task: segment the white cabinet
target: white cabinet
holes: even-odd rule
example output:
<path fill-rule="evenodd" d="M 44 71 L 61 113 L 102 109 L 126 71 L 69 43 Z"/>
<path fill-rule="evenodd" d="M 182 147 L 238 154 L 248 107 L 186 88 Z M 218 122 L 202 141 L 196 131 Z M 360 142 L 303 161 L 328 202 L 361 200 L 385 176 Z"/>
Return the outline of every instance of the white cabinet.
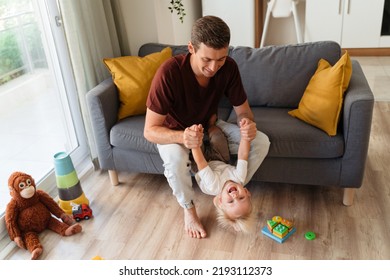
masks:
<path fill-rule="evenodd" d="M 381 46 L 381 29 L 384 6 L 384 0 L 373 0 L 369 1 L 365 0 L 306 0 L 305 31 L 305 42 L 315 41 L 330 40 L 336 41 L 344 48 L 375 48 Z"/>

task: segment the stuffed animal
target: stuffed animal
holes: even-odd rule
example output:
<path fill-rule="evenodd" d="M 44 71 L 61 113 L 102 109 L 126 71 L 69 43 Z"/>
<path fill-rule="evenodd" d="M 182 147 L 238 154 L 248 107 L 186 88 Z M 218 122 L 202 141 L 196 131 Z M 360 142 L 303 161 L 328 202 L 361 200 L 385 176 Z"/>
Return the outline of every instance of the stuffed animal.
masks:
<path fill-rule="evenodd" d="M 8 183 L 11 197 L 11 201 L 7 204 L 5 219 L 6 225 L 10 238 L 21 248 L 28 249 L 31 253 L 31 259 L 36 259 L 42 254 L 43 248 L 39 240 L 39 233 L 43 232 L 45 229 L 49 229 L 63 236 L 68 236 L 76 234 L 82 231 L 81 225 L 77 224 L 73 218 L 65 213 L 58 205 L 48 194 L 41 190 L 36 190 L 36 186 L 34 180 L 30 175 L 20 172 L 13 172 L 9 178 Z"/>

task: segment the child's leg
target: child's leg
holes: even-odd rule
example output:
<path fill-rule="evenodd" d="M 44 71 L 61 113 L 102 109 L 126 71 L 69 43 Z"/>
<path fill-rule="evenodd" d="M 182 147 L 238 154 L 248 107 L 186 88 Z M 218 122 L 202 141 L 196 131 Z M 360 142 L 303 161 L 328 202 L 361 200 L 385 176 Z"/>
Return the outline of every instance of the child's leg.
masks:
<path fill-rule="evenodd" d="M 228 140 L 224 133 L 223 132 L 218 126 L 214 125 L 209 127 L 208 131 L 208 146 L 206 143 L 205 147 L 204 152 L 206 160 L 217 160 L 222 161 L 226 163 L 228 163 L 230 159 L 230 155 L 229 151 Z"/>
<path fill-rule="evenodd" d="M 247 177 L 244 185 L 248 183 L 261 164 L 268 153 L 269 148 L 270 144 L 268 136 L 258 130 L 256 137 L 251 143 L 251 148 L 249 153 L 248 162 L 248 166 Z M 238 153 L 238 149 L 240 141 L 240 129 L 237 124 L 230 123 L 220 120 L 216 121 L 216 126 L 220 127 L 223 132 L 226 136 L 228 140 L 230 153 L 233 155 Z"/>

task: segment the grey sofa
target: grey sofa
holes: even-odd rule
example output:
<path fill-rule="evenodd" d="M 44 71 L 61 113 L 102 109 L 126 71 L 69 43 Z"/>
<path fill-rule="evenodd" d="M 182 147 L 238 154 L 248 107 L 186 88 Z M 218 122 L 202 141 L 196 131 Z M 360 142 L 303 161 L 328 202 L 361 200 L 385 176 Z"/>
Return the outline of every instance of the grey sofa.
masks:
<path fill-rule="evenodd" d="M 325 132 L 289 115 L 288 111 L 297 107 L 304 91 L 317 66 L 318 60 L 323 58 L 333 65 L 340 57 L 342 52 L 338 43 L 328 41 L 284 46 L 271 46 L 263 48 L 231 47 L 228 54 L 237 61 L 248 97 L 258 128 L 269 136 L 271 144 L 269 152 L 265 160 L 253 177 L 253 181 L 274 182 L 320 186 L 335 186 L 344 188 L 343 204 L 349 205 L 353 204 L 354 190 L 362 186 L 370 134 L 374 97 L 358 61 L 352 61 L 353 73 L 345 97 L 337 135 L 330 138 Z M 98 154 L 100 168 L 108 170 L 112 185 L 118 184 L 117 171 L 163 174 L 163 166 L 155 145 L 149 142 L 143 137 L 144 115 L 129 117 L 118 122 L 117 117 L 119 102 L 117 89 L 110 77 L 88 92 L 87 98 Z M 219 117 L 230 122 L 236 121 L 234 111 L 225 99 L 220 102 Z M 161 51 L 166 45 L 150 43 L 142 46 L 139 51 L 140 57 L 151 53 Z M 171 46 L 174 54 L 186 52 L 187 46 Z"/>

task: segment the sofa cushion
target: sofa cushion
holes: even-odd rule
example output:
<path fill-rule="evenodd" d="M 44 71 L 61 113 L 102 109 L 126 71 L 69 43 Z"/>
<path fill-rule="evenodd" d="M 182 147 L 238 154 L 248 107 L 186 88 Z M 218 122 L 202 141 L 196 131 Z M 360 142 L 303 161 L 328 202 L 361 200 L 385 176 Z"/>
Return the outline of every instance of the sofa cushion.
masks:
<path fill-rule="evenodd" d="M 144 114 L 146 111 L 146 101 L 150 86 L 155 73 L 160 65 L 166 60 L 172 56 L 172 52 L 170 48 L 167 47 L 160 52 L 153 53 L 145 57 L 131 56 L 126 56 L 114 58 L 107 58 L 103 60 L 112 75 L 113 80 L 119 91 L 120 106 L 118 114 L 118 119 L 122 119 L 129 116 Z"/>
<path fill-rule="evenodd" d="M 263 132 L 269 137 L 271 144 L 267 157 L 310 158 L 316 158 L 320 159 L 329 158 L 337 158 L 343 156 L 344 152 L 344 140 L 342 135 L 338 134 L 334 137 L 330 137 L 323 131 L 315 127 L 290 116 L 288 113 L 289 109 L 285 108 L 256 107 L 252 108 L 257 126 L 257 129 Z M 229 119 L 229 122 L 234 122 L 235 114 L 233 113 Z"/>
<path fill-rule="evenodd" d="M 326 60 L 322 59 L 319 61 L 317 70 L 311 79 L 306 89 L 297 109 L 290 111 L 289 114 L 300 119 L 325 131 L 331 136 L 336 135 L 339 118 L 343 102 L 344 93 L 349 84 L 352 72 L 352 64 L 347 51 L 333 67 Z"/>
<path fill-rule="evenodd" d="M 267 157 L 312 158 L 334 158 L 341 157 L 344 152 L 344 140 L 341 134 L 331 137 L 321 130 L 317 128 L 288 115 L 288 108 L 252 107 L 258 129 L 263 132 L 269 137 L 271 144 Z M 146 140 L 143 135 L 145 117 L 142 115 L 124 119 L 113 126 L 110 132 L 110 144 L 121 149 L 128 150 L 136 150 L 142 152 L 159 154 L 156 145 Z M 226 121 L 235 123 L 235 115 L 234 110 Z"/>
<path fill-rule="evenodd" d="M 335 42 L 331 42 L 327 41 L 283 46 L 270 46 L 262 48 L 236 47 L 231 51 L 232 58 L 237 62 L 241 75 L 244 87 L 247 93 L 249 104 L 253 106 L 286 107 L 293 108 L 297 108 L 300 100 L 310 79 L 316 71 L 318 62 L 321 58 L 325 59 L 333 65 L 339 60 L 341 53 L 341 47 Z"/>
<path fill-rule="evenodd" d="M 145 115 L 140 115 L 138 116 L 134 116 L 130 118 L 126 118 L 120 121 L 115 125 L 112 128 L 110 132 L 110 144 L 121 149 L 126 150 L 134 150 L 142 152 L 151 153 L 158 153 L 156 145 L 146 140 L 143 135 L 144 129 Z"/>

